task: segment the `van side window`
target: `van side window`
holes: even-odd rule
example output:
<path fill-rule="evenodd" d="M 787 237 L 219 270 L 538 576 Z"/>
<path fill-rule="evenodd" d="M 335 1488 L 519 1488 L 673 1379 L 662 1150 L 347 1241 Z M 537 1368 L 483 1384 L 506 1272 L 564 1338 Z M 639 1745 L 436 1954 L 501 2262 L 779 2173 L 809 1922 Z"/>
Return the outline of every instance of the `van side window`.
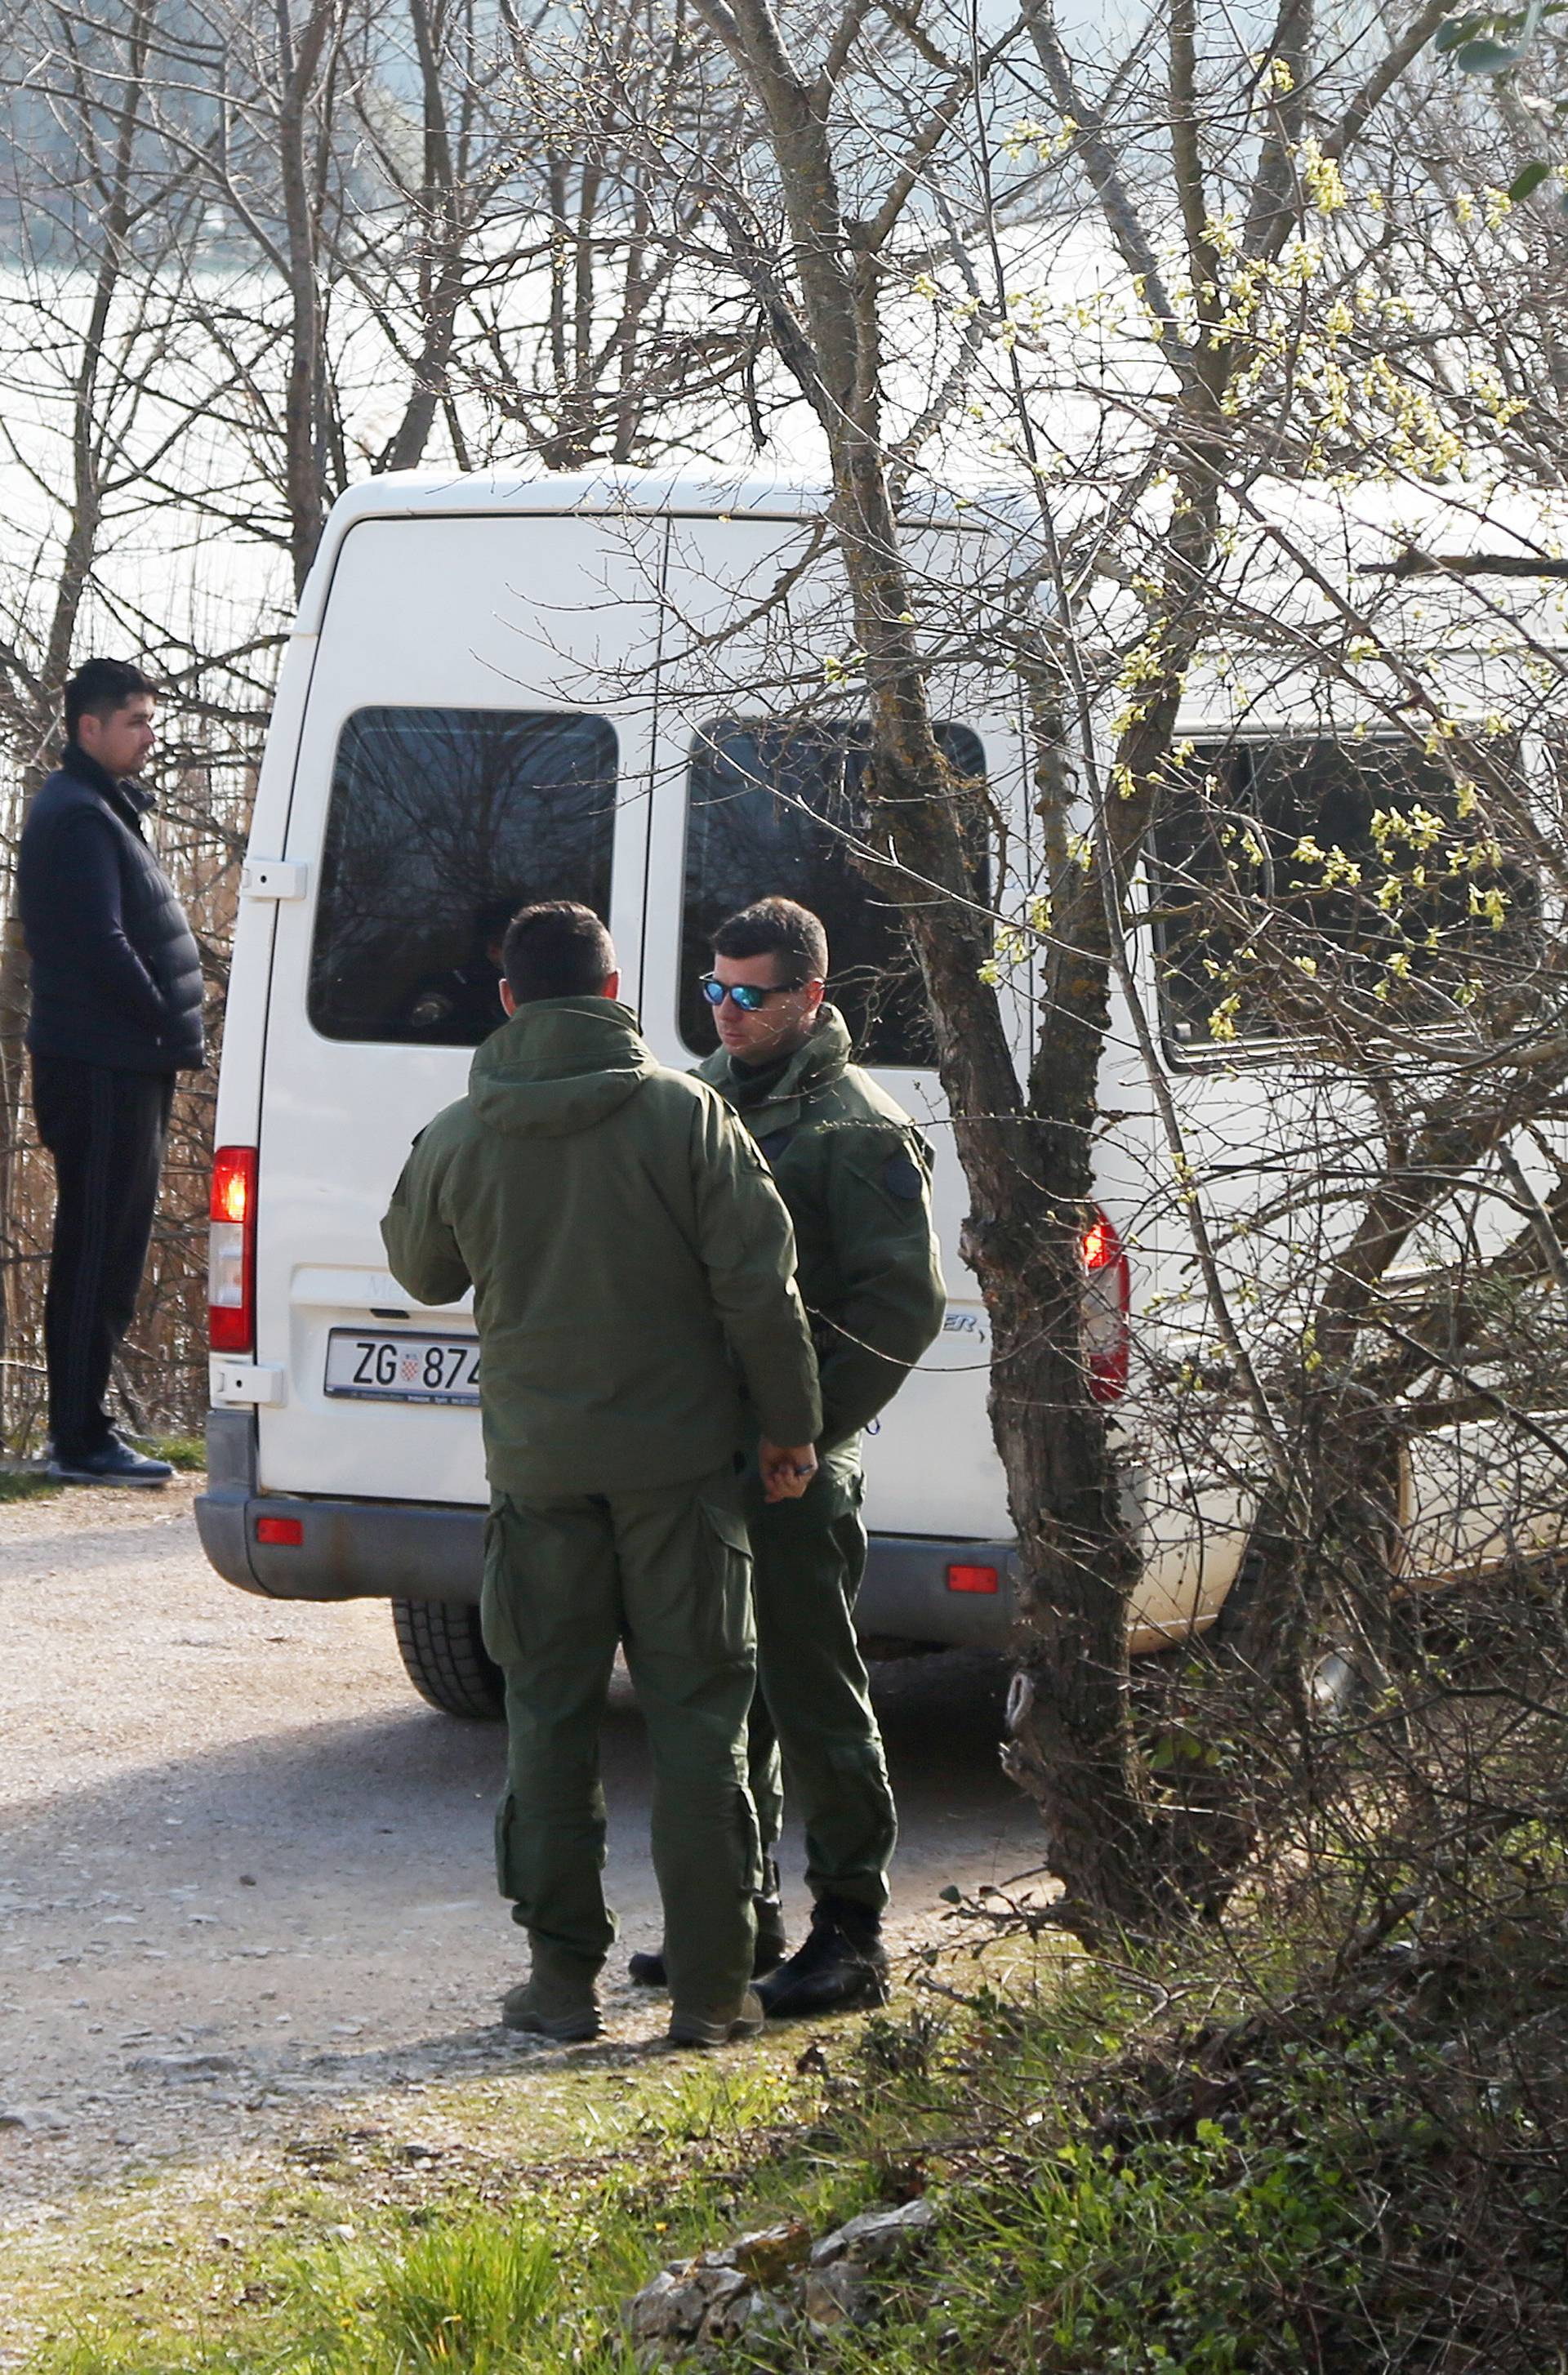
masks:
<path fill-rule="evenodd" d="M 830 948 L 830 996 L 844 1014 L 859 1060 L 881 1068 L 932 1067 L 935 1049 L 918 973 L 897 908 L 855 866 L 844 837 L 865 838 L 868 819 L 861 785 L 869 754 L 867 733 L 855 727 L 794 726 L 720 718 L 695 736 L 690 762 L 679 1027 L 686 1046 L 703 1056 L 717 1044 L 713 1017 L 697 984 L 712 963 L 711 936 L 728 916 L 764 895 L 789 896 L 821 916 Z M 986 760 L 977 735 L 962 725 L 942 725 L 936 737 L 959 785 L 973 785 L 973 858 L 977 896 L 984 898 L 988 877 L 982 803 Z"/>
<path fill-rule="evenodd" d="M 308 1014 L 317 1032 L 331 1039 L 475 1046 L 500 1024 L 500 945 L 508 920 L 520 905 L 543 898 L 575 899 L 608 917 L 618 746 L 608 721 L 583 715 L 376 706 L 354 712 L 342 727 L 335 761 L 311 963 Z"/>
<path fill-rule="evenodd" d="M 1182 776 L 1166 789 L 1153 829 L 1150 860 L 1156 961 L 1165 1038 L 1178 1049 L 1277 1041 L 1291 1035 L 1294 1006 L 1305 1029 L 1319 1021 L 1336 986 L 1385 1008 L 1392 1024 L 1428 1029 L 1450 1026 L 1475 995 L 1478 976 L 1494 985 L 1501 968 L 1518 980 L 1536 960 L 1539 890 L 1527 869 L 1503 852 L 1482 820 L 1474 788 L 1403 740 L 1339 743 L 1323 739 L 1237 740 L 1193 746 Z M 1517 766 L 1517 750 L 1492 743 L 1491 757 L 1503 770 Z"/>

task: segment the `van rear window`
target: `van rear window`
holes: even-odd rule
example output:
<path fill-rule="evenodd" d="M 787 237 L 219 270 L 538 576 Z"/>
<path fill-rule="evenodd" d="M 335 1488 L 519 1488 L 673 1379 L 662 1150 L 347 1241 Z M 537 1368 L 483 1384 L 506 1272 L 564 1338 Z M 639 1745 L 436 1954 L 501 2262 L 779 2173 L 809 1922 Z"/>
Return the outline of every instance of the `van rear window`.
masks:
<path fill-rule="evenodd" d="M 543 898 L 572 898 L 608 919 L 618 746 L 609 722 L 584 715 L 376 706 L 355 712 L 343 726 L 334 766 L 309 985 L 309 1016 L 317 1032 L 333 1040 L 477 1046 L 503 1020 L 499 1002 L 500 945 L 507 921 L 520 905 Z"/>
<path fill-rule="evenodd" d="M 728 916 L 764 895 L 788 896 L 818 914 L 826 928 L 830 952 L 829 995 L 843 1013 L 861 1061 L 884 1068 L 932 1067 L 935 1049 L 918 971 L 897 907 L 857 868 L 849 845 L 867 835 L 867 809 L 861 784 L 870 751 L 865 729 L 827 726 L 795 727 L 722 718 L 699 731 L 690 763 L 679 1029 L 687 1047 L 704 1056 L 717 1044 L 713 1020 L 698 985 L 712 964 L 711 936 Z M 978 737 L 965 726 L 938 726 L 936 737 L 959 783 L 973 785 L 975 894 L 984 899 L 988 874 L 983 821 L 985 757 Z"/>
<path fill-rule="evenodd" d="M 1338 988 L 1374 1001 L 1402 1028 L 1447 1028 L 1485 981 L 1521 980 L 1538 960 L 1539 893 L 1527 870 L 1504 853 L 1482 821 L 1474 787 L 1407 740 L 1340 742 L 1316 738 L 1235 740 L 1197 746 L 1162 799 L 1150 850 L 1158 969 L 1166 1040 L 1186 1049 L 1276 1041 L 1320 1025 Z M 1492 767 L 1515 767 L 1518 751 L 1493 741 Z"/>

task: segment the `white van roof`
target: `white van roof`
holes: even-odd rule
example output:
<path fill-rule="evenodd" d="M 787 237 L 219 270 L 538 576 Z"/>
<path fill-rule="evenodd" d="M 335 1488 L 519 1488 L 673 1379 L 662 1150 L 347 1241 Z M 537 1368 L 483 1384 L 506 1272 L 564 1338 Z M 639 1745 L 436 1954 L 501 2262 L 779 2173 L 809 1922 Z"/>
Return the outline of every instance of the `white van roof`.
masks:
<path fill-rule="evenodd" d="M 334 502 L 301 601 L 295 632 L 315 632 L 338 550 L 351 527 L 369 519 L 499 515 L 635 517 L 813 519 L 828 509 L 832 490 L 824 481 L 784 475 L 749 477 L 737 472 L 672 473 L 605 466 L 578 474 L 556 474 L 521 469 L 466 473 L 429 470 L 383 473 L 350 488 Z M 1018 511 L 1037 519 L 1035 500 L 1026 488 L 978 484 L 964 490 L 923 489 L 903 509 L 925 524 L 978 530 Z"/>
<path fill-rule="evenodd" d="M 706 475 L 649 471 L 607 466 L 575 474 L 498 470 L 471 473 L 427 470 L 384 473 L 348 490 L 334 506 L 327 532 L 368 516 L 521 512 L 526 514 L 658 514 L 669 510 L 707 516 L 774 512 L 792 516 L 815 513 L 826 505 L 831 491 L 823 483 L 784 477 L 746 478 L 732 473 Z"/>
<path fill-rule="evenodd" d="M 797 519 L 813 517 L 826 507 L 831 492 L 826 486 L 799 479 L 655 472 L 606 466 L 577 474 L 498 470 L 470 473 L 428 470 L 383 473 L 348 489 L 334 504 L 301 597 L 295 632 L 315 632 L 338 550 L 355 525 L 370 519 L 494 515 L 638 516 L 662 514 L 717 518 L 734 515 Z"/>
<path fill-rule="evenodd" d="M 468 473 L 429 469 L 377 475 L 347 490 L 333 506 L 300 606 L 295 632 L 315 632 L 338 551 L 351 527 L 369 519 L 489 515 L 810 520 L 827 510 L 832 491 L 823 480 L 784 473 L 750 477 L 738 471 L 666 472 L 601 465 L 577 474 L 557 474 L 524 467 Z M 1487 552 L 1556 560 L 1568 549 L 1568 499 L 1556 490 L 1458 484 L 1434 486 L 1408 481 L 1353 488 L 1259 478 L 1242 508 L 1243 538 L 1267 578 L 1279 566 L 1275 543 L 1309 551 L 1337 575 L 1374 578 L 1403 555 Z M 1038 495 L 1022 478 L 1005 485 L 979 479 L 947 490 L 922 485 L 904 507 L 925 526 L 1039 536 Z M 1530 621 L 1552 646 L 1563 642 L 1562 585 L 1548 578 L 1511 582 L 1504 601 L 1516 624 Z M 1076 510 L 1069 483 L 1053 490 L 1053 504 L 1065 529 Z M 1429 603 L 1444 582 L 1441 573 L 1421 582 Z"/>

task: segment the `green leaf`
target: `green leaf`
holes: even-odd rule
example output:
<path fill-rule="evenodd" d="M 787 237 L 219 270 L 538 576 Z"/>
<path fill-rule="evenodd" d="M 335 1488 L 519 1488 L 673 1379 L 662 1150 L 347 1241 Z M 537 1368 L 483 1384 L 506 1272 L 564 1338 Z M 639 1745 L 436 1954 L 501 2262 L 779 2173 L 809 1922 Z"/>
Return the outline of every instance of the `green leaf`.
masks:
<path fill-rule="evenodd" d="M 1534 193 L 1548 177 L 1552 169 L 1545 160 L 1534 160 L 1523 169 L 1509 186 L 1507 195 L 1512 203 L 1518 204 Z"/>
<path fill-rule="evenodd" d="M 956 1905 L 961 1902 L 961 1892 L 956 1885 L 949 1884 L 939 1890 L 939 1900 L 947 1903 Z"/>
<path fill-rule="evenodd" d="M 1509 70 L 1520 61 L 1524 52 L 1516 45 L 1503 43 L 1488 36 L 1465 43 L 1456 53 L 1456 62 L 1462 71 L 1480 76 L 1491 76 Z"/>

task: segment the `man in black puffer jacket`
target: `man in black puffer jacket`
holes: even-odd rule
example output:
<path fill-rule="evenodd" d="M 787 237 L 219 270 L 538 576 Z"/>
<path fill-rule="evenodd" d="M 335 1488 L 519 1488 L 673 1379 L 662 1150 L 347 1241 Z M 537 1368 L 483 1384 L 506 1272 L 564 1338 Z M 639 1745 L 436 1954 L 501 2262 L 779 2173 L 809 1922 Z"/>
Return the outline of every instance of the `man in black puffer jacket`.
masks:
<path fill-rule="evenodd" d="M 155 1211 L 176 1072 L 203 1066 L 202 969 L 184 914 L 142 830 L 153 798 L 132 779 L 153 749 L 155 687 L 129 662 L 89 660 L 65 687 L 66 739 L 60 767 L 41 786 L 24 825 L 18 863 L 18 905 L 33 970 L 29 1033 L 37 1130 L 55 1163 L 57 1199 L 45 1309 L 52 1475 L 66 1482 L 161 1485 L 172 1472 L 166 1463 L 139 1455 L 114 1434 L 104 1408 L 113 1354 L 133 1317 Z"/>

